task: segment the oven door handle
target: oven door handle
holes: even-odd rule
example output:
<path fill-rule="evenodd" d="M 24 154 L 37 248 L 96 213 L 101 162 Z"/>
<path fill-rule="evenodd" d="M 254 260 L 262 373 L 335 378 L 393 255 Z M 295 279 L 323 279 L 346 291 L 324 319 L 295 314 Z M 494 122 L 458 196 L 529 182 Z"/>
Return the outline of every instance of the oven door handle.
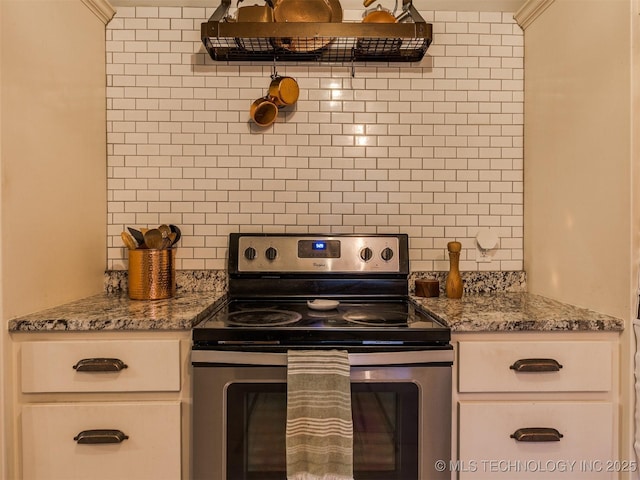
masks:
<path fill-rule="evenodd" d="M 446 349 L 400 351 L 388 352 L 349 353 L 349 361 L 351 366 L 398 365 L 436 364 L 453 365 L 454 353 L 451 347 Z M 287 366 L 287 353 L 233 351 L 213 350 L 193 350 L 191 354 L 191 361 L 194 366 L 206 366 L 207 364 L 224 365 L 278 366 Z"/>

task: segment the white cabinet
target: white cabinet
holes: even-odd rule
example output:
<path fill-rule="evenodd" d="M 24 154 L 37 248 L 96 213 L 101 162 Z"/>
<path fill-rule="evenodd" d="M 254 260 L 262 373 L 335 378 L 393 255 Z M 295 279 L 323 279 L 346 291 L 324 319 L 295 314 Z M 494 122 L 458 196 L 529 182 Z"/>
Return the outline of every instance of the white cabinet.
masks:
<path fill-rule="evenodd" d="M 616 465 L 618 450 L 617 362 L 618 348 L 612 337 L 595 333 L 590 337 L 580 335 L 574 340 L 567 334 L 522 334 L 464 335 L 454 340 L 457 350 L 456 388 L 453 396 L 457 413 L 455 420 L 458 458 L 452 465 L 452 477 L 464 480 L 489 479 L 493 480 L 546 479 L 552 480 L 577 479 L 617 479 L 622 465 Z"/>
<path fill-rule="evenodd" d="M 91 403 L 41 404 L 24 406 L 22 410 L 22 430 L 23 452 L 28 455 L 23 464 L 23 480 L 114 480 L 173 480 L 180 479 L 180 402 L 166 402 L 110 403 L 96 402 Z"/>
<path fill-rule="evenodd" d="M 609 342 L 525 341 L 479 341 L 479 342 L 459 342 L 459 392 L 545 392 L 566 391 L 610 391 L 612 386 L 612 362 L 613 348 Z"/>
<path fill-rule="evenodd" d="M 187 431 L 184 420 L 188 417 L 181 392 L 184 388 L 182 374 L 188 353 L 181 350 L 181 339 L 117 339 L 99 340 L 94 337 L 83 340 L 24 341 L 19 343 L 19 363 L 21 398 L 21 451 L 23 480 L 117 479 L 122 480 L 179 480 L 186 477 L 183 465 L 188 441 L 182 442 Z"/>
<path fill-rule="evenodd" d="M 101 341 L 97 340 L 84 342 L 70 341 L 42 342 L 28 342 L 23 344 L 21 356 L 21 387 L 23 393 L 52 392 L 116 392 L 139 391 L 180 391 L 180 359 L 179 342 L 175 340 Z"/>
<path fill-rule="evenodd" d="M 595 460 L 609 460 L 614 458 L 614 408 L 611 402 L 523 402 L 461 402 L 459 406 L 459 441 L 461 456 L 474 472 L 465 473 L 461 478 L 485 479 L 507 478 L 515 480 L 533 478 L 560 480 L 564 478 L 588 479 L 616 478 L 600 472 Z M 514 437 L 532 432 L 532 428 L 545 429 L 536 433 L 540 436 L 547 435 L 547 441 L 518 441 Z"/>

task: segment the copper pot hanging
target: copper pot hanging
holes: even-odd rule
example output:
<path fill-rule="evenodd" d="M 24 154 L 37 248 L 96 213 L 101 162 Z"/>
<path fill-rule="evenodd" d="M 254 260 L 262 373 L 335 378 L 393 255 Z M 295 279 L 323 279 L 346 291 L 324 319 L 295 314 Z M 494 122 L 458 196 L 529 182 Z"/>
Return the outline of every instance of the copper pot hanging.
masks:
<path fill-rule="evenodd" d="M 250 107 L 250 117 L 256 124 L 262 127 L 268 126 L 274 123 L 278 114 L 278 108 L 274 102 L 268 97 L 262 97 L 255 100 Z"/>
<path fill-rule="evenodd" d="M 286 76 L 276 76 L 273 77 L 269 87 L 269 96 L 276 106 L 281 107 L 292 105 L 298 100 L 299 94 L 299 86 L 297 82 L 294 78 Z"/>

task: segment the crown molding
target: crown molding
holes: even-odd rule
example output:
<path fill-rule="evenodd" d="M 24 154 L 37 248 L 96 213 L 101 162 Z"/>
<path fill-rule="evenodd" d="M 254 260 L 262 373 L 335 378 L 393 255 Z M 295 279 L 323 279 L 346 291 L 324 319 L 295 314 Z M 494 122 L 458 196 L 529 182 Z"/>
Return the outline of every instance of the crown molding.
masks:
<path fill-rule="evenodd" d="M 82 3 L 88 8 L 106 25 L 112 19 L 116 12 L 114 8 L 109 2 L 108 0 L 81 0 Z"/>
<path fill-rule="evenodd" d="M 555 0 L 527 0 L 517 12 L 515 13 L 514 18 L 520 27 L 524 30 L 536 20 Z"/>
<path fill-rule="evenodd" d="M 415 0 L 415 7 L 420 11 L 471 11 L 494 12 L 516 12 L 526 0 L 428 0 Z M 110 0 L 112 5 L 116 7 L 134 7 L 139 6 L 150 7 L 204 7 L 211 8 L 215 7 L 220 3 L 219 0 Z M 355 10 L 362 11 L 362 0 L 340 0 L 343 10 Z M 232 2 L 235 7 L 235 0 Z M 262 3 L 255 1 L 252 3 Z"/>

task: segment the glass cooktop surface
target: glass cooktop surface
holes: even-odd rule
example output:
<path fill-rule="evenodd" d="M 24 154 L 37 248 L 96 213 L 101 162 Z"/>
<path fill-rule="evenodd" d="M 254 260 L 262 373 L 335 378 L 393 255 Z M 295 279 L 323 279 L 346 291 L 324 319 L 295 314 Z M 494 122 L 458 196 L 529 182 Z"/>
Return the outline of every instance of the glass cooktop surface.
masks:
<path fill-rule="evenodd" d="M 234 300 L 224 305 L 195 327 L 193 331 L 193 341 L 204 340 L 222 344 L 247 343 L 288 343 L 321 344 L 325 342 L 372 343 L 411 343 L 448 342 L 450 338 L 449 329 L 405 299 L 388 301 L 356 301 L 352 300 L 335 302 L 324 300 L 309 301 L 305 300 Z"/>

